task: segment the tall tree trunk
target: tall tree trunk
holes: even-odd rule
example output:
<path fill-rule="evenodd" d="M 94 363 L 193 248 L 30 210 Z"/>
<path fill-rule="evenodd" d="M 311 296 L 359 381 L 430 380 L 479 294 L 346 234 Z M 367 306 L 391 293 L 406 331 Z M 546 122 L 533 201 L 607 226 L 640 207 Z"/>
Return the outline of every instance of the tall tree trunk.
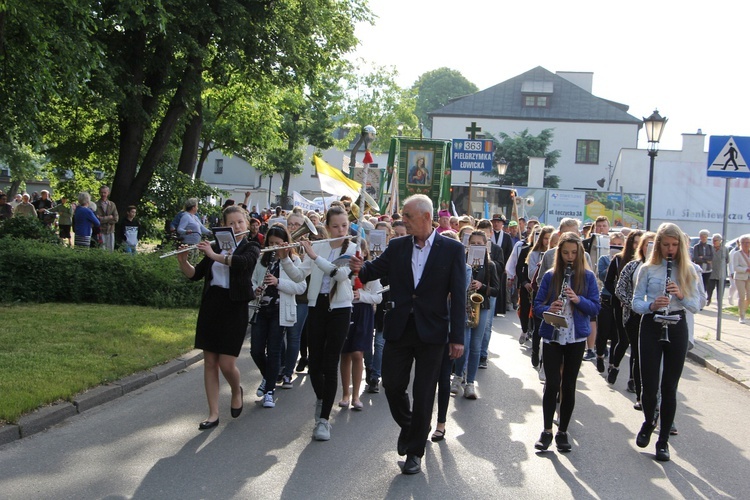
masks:
<path fill-rule="evenodd" d="M 201 179 L 203 167 L 207 158 L 209 154 L 212 150 L 209 145 L 210 143 L 204 140 L 204 141 L 200 150 L 200 155 L 197 163 L 195 179 Z"/>
<path fill-rule="evenodd" d="M 200 93 L 198 94 L 195 105 L 195 111 L 188 124 L 183 135 L 182 148 L 178 166 L 178 171 L 186 174 L 193 178 L 195 172 L 202 127 L 202 106 Z"/>
<path fill-rule="evenodd" d="M 17 193 L 19 188 L 21 184 L 21 181 L 16 180 L 12 180 L 8 191 L 6 194 L 7 194 L 8 201 L 12 201 Z"/>
<path fill-rule="evenodd" d="M 148 187 L 158 164 L 163 157 L 178 123 L 187 110 L 187 103 L 191 97 L 190 93 L 199 92 L 199 83 L 202 72 L 202 58 L 197 53 L 189 56 L 183 77 L 153 138 L 129 191 L 125 195 L 126 205 L 135 204 L 141 199 Z"/>

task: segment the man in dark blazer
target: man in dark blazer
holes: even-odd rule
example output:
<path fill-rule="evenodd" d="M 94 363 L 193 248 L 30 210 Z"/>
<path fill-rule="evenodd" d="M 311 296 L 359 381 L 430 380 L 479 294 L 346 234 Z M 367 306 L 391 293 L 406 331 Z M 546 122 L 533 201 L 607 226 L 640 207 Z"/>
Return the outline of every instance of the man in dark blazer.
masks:
<path fill-rule="evenodd" d="M 491 221 L 493 231 L 490 237 L 493 244 L 497 245 L 501 248 L 505 259 L 509 258 L 512 252 L 513 244 L 510 236 L 504 231 L 504 227 L 506 220 L 502 214 L 493 214 Z M 500 284 L 500 292 L 497 298 L 497 302 L 495 312 L 497 314 L 505 314 L 507 302 L 506 275 L 503 262 L 502 267 L 498 267 L 498 276 Z"/>
<path fill-rule="evenodd" d="M 353 272 L 359 272 L 359 279 L 364 282 L 387 277 L 390 284 L 391 310 L 386 313 L 384 321 L 384 345 L 382 368 L 383 385 L 393 418 L 401 428 L 397 447 L 399 454 L 407 456 L 402 472 L 407 475 L 420 472 L 433 408 L 438 376 L 447 343 L 452 360 L 463 355 L 464 332 L 466 323 L 466 272 L 464 246 L 457 241 L 440 236 L 432 228 L 433 209 L 432 202 L 426 195 L 413 195 L 406 200 L 402 214 L 409 235 L 391 240 L 385 251 L 376 260 L 364 263 L 357 257 L 351 258 L 350 267 Z M 407 392 L 413 362 L 415 366 L 412 405 Z"/>

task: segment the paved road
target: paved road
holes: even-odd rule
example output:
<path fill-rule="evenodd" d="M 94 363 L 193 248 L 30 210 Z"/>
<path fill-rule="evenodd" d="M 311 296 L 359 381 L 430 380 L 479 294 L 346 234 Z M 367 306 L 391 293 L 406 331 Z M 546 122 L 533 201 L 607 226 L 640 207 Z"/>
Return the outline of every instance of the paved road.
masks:
<path fill-rule="evenodd" d="M 450 405 L 446 442 L 428 445 L 422 475 L 401 476 L 395 449 L 397 430 L 389 414 L 383 393 L 364 398 L 367 407 L 361 413 L 334 410 L 332 441 L 323 443 L 311 441 L 314 395 L 306 377 L 297 378 L 293 390 L 279 391 L 276 409 L 265 409 L 254 403 L 253 390 L 260 379 L 246 348 L 240 361 L 246 393 L 245 411 L 238 420 L 230 419 L 228 388 L 223 386 L 221 426 L 209 432 L 198 432 L 197 423 L 205 417 L 201 364 L 76 416 L 47 431 L 0 447 L 0 498 L 137 498 L 141 499 L 244 498 L 531 498 L 747 498 L 750 440 L 745 424 L 750 401 L 748 390 L 688 361 L 680 388 L 677 422 L 681 434 L 670 441 L 673 461 L 662 465 L 652 459 L 653 449 L 639 450 L 633 442 L 642 415 L 632 409 L 632 395 L 625 392 L 625 376 L 611 389 L 590 362 L 583 365 L 574 420 L 569 428 L 574 446 L 571 454 L 537 454 L 532 447 L 541 430 L 541 385 L 530 365 L 528 352 L 515 341 L 518 328 L 511 318 L 496 318 L 490 369 L 479 371 L 478 400 L 455 399 Z"/>

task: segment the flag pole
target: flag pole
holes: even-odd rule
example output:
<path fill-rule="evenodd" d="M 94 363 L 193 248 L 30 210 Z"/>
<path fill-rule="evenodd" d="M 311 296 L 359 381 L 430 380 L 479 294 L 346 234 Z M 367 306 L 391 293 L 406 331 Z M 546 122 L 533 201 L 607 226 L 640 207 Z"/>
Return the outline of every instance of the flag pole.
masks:
<path fill-rule="evenodd" d="M 365 144 L 365 154 L 363 160 L 363 177 L 360 195 L 359 211 L 357 223 L 356 250 L 356 255 L 360 256 L 360 248 L 363 228 L 362 223 L 364 218 L 365 206 L 365 198 L 366 188 L 369 172 L 370 164 L 374 162 L 369 147 L 375 138 L 376 131 L 373 126 L 369 125 L 362 128 L 361 137 Z M 356 272 L 352 278 L 353 290 L 364 288 L 359 279 Z M 355 159 L 353 154 L 351 159 Z"/>

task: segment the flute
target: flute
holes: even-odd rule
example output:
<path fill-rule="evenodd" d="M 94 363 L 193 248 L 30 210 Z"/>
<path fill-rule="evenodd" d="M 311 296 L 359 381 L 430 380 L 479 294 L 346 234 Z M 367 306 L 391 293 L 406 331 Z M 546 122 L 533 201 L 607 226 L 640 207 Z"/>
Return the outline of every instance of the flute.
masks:
<path fill-rule="evenodd" d="M 190 245 L 186 247 L 166 253 L 160 256 L 160 258 L 163 258 L 176 255 L 197 248 L 198 244 L 193 244 L 195 245 Z M 238 236 L 246 234 L 250 232 L 248 229 L 247 231 L 243 231 L 235 234 L 235 236 Z M 214 239 L 211 244 L 217 243 Z"/>
<path fill-rule="evenodd" d="M 299 242 L 295 242 L 287 245 L 279 245 L 271 246 L 261 249 L 261 253 L 272 251 L 283 250 L 283 249 L 296 247 L 302 244 Z M 348 235 L 346 236 L 326 239 L 316 240 L 311 240 L 310 243 L 313 244 L 325 242 L 336 241 L 338 240 L 355 238 L 356 236 Z"/>

